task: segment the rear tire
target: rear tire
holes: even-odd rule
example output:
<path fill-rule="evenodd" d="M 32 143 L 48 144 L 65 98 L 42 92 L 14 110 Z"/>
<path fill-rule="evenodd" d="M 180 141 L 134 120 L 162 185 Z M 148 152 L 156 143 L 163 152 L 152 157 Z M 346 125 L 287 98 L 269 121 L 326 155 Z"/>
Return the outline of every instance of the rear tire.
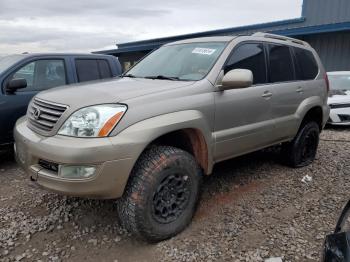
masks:
<path fill-rule="evenodd" d="M 282 149 L 282 154 L 285 161 L 287 165 L 297 168 L 306 166 L 310 164 L 314 161 L 316 155 L 319 142 L 319 135 L 320 131 L 317 123 L 312 121 L 313 122 L 308 122 L 302 125 L 297 134 L 295 138 L 290 142 L 283 144 Z"/>
<path fill-rule="evenodd" d="M 190 222 L 193 216 L 200 193 L 200 188 L 202 177 L 202 172 L 193 156 L 186 152 L 177 148 L 166 146 L 156 146 L 149 149 L 142 154 L 135 166 L 130 177 L 125 191 L 123 197 L 119 200 L 118 207 L 119 217 L 123 226 L 130 232 L 150 242 L 155 242 L 170 238 L 183 230 Z"/>

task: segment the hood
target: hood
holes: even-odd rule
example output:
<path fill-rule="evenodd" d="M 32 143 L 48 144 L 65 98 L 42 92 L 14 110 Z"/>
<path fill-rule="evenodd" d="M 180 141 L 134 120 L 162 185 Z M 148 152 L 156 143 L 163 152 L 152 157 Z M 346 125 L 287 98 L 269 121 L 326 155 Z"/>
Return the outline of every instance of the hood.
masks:
<path fill-rule="evenodd" d="M 350 101 L 350 91 L 348 90 L 344 90 L 346 91 L 338 92 L 334 92 L 334 95 L 330 95 L 328 98 L 328 104 L 336 104 L 349 103 Z"/>
<path fill-rule="evenodd" d="M 39 93 L 37 97 L 44 100 L 76 107 L 77 105 L 80 107 L 97 104 L 123 102 L 129 99 L 150 94 L 157 92 L 161 92 L 181 87 L 192 85 L 195 82 L 189 81 L 178 81 L 136 78 L 128 78 L 117 78 L 106 80 L 102 80 L 59 87 L 55 88 Z"/>

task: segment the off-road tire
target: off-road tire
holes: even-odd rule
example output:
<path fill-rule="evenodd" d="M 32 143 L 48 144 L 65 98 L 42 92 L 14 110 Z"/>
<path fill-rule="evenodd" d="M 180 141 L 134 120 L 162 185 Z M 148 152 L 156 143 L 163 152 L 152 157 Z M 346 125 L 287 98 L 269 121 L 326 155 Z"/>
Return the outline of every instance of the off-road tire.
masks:
<path fill-rule="evenodd" d="M 131 233 L 149 242 L 155 242 L 170 238 L 182 231 L 190 222 L 193 216 L 199 197 L 202 178 L 202 171 L 192 155 L 180 149 L 168 146 L 154 146 L 147 150 L 142 154 L 134 167 L 126 187 L 123 197 L 119 200 L 118 207 L 118 213 L 121 224 Z M 183 192 L 188 193 L 180 193 L 175 196 L 175 192 Z M 175 200 L 179 201 L 174 204 L 170 204 Z M 172 212 L 163 212 L 163 210 L 169 210 Z M 182 186 L 189 189 L 182 190 Z M 167 218 L 165 222 L 164 213 Z M 182 205 L 182 208 L 175 208 Z M 187 204 L 182 204 L 184 200 Z M 172 205 L 165 207 L 162 205 Z M 158 211 L 160 206 L 161 212 Z M 176 220 L 168 221 L 172 219 Z"/>
<path fill-rule="evenodd" d="M 319 136 L 320 130 L 318 124 L 315 122 L 311 121 L 302 125 L 299 130 L 295 138 L 290 142 L 286 143 L 282 145 L 282 154 L 284 162 L 288 165 L 295 168 L 302 167 L 306 166 L 310 164 L 314 161 L 316 155 L 319 142 Z"/>

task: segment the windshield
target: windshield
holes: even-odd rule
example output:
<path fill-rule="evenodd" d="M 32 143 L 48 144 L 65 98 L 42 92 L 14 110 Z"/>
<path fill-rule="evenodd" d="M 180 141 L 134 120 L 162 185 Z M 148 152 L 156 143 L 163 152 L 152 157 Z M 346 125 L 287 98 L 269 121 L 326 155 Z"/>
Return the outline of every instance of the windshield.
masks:
<path fill-rule="evenodd" d="M 125 74 L 127 76 L 177 80 L 191 80 L 195 81 L 204 78 L 209 72 L 226 45 L 226 42 L 210 42 L 206 43 L 200 43 L 180 44 L 167 46 L 163 46 L 146 57 L 142 60 Z"/>
<path fill-rule="evenodd" d="M 350 74 L 348 75 L 328 75 L 330 84 L 330 89 L 333 90 L 338 90 L 349 91 L 350 89 Z"/>
<path fill-rule="evenodd" d="M 23 56 L 21 55 L 8 55 L 10 56 L 0 57 L 0 74 L 17 62 L 23 58 Z"/>

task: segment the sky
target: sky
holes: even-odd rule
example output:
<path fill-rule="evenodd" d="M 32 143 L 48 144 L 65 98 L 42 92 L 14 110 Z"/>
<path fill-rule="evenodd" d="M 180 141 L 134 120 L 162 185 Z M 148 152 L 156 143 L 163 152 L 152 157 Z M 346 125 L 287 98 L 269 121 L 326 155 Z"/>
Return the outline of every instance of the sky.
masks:
<path fill-rule="evenodd" d="M 178 0 L 174 1 L 160 0 L 129 0 L 125 1 L 115 0 L 22 0 L 0 0 L 0 54 L 6 54 L 28 52 L 86 52 L 116 48 L 116 44 L 139 40 L 232 27 L 301 17 L 302 0 Z"/>

